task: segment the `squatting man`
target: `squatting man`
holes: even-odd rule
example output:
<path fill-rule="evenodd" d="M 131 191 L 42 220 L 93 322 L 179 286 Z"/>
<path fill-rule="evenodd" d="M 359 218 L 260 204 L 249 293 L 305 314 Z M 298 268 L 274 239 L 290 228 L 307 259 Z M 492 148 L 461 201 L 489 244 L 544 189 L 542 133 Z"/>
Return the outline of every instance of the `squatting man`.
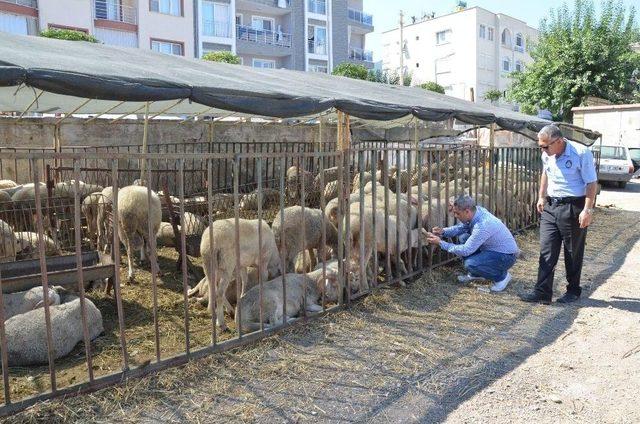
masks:
<path fill-rule="evenodd" d="M 458 280 L 463 283 L 479 280 L 488 280 L 492 282 L 491 291 L 500 292 L 506 288 L 512 277 L 508 271 L 514 264 L 519 251 L 515 239 L 505 224 L 484 208 L 476 205 L 475 200 L 467 195 L 460 195 L 454 199 L 448 210 L 459 220 L 459 224 L 446 228 L 434 227 L 428 237 L 428 242 L 448 252 L 464 258 L 464 265 L 467 275 L 458 275 Z M 458 238 L 459 244 L 445 241 L 442 238 L 454 238 Z"/>

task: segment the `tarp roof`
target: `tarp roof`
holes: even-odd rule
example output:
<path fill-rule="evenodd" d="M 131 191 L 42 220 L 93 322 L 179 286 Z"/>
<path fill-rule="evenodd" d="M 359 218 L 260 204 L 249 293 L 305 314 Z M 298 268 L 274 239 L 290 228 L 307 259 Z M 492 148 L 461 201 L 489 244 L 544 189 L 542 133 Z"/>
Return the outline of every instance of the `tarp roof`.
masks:
<path fill-rule="evenodd" d="M 166 55 L 140 49 L 122 48 L 83 42 L 73 42 L 37 37 L 0 33 L 0 111 L 22 112 L 31 105 L 30 111 L 86 114 L 111 113 L 139 113 L 145 102 L 154 102 L 152 113 L 166 110 L 168 114 L 199 114 L 213 107 L 217 112 L 230 111 L 257 116 L 287 118 L 311 116 L 334 108 L 361 119 L 387 121 L 412 115 L 425 121 L 440 121 L 452 118 L 474 125 L 496 124 L 508 130 L 531 134 L 550 122 L 538 118 L 483 104 L 478 104 L 416 88 L 381 84 L 316 73 L 285 70 L 259 69 Z M 560 124 L 568 133 L 568 137 L 589 145 L 600 135 L 568 124 Z M 37 88 L 45 92 L 33 103 L 38 93 Z M 85 105 L 83 99 L 93 99 Z"/>

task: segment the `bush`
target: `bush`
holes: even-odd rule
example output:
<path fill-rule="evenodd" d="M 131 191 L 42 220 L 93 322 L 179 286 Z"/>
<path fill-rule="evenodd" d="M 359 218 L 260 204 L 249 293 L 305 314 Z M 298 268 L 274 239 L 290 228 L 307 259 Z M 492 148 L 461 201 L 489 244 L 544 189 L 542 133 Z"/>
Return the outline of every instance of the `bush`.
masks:
<path fill-rule="evenodd" d="M 226 63 L 231 64 L 235 64 L 239 65 L 241 62 L 239 57 L 228 51 L 219 51 L 215 52 L 209 52 L 203 55 L 202 58 L 203 60 Z"/>
<path fill-rule="evenodd" d="M 84 41 L 94 43 L 98 43 L 98 41 L 95 37 L 84 32 L 80 31 L 65 29 L 50 28 L 45 30 L 40 33 L 40 36 L 48 38 L 58 39 L 70 41 Z"/>
<path fill-rule="evenodd" d="M 426 90 L 427 90 L 442 94 L 445 94 L 445 90 L 444 87 L 437 83 L 432 81 L 430 81 L 420 85 L 420 87 Z"/>
<path fill-rule="evenodd" d="M 503 94 L 500 90 L 492 89 L 493 90 L 488 90 L 485 94 L 483 99 L 488 100 L 493 103 L 501 98 Z"/>
<path fill-rule="evenodd" d="M 354 63 L 343 62 L 334 68 L 332 75 L 343 76 L 354 79 L 367 80 L 369 75 L 369 71 L 365 66 L 353 64 Z"/>

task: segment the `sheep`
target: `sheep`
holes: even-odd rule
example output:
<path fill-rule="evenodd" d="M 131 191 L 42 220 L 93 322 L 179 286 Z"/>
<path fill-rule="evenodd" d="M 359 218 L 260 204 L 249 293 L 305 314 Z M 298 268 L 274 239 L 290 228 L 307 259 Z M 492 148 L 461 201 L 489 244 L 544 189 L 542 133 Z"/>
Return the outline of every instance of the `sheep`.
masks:
<path fill-rule="evenodd" d="M 262 188 L 262 208 L 267 209 L 275 207 L 279 205 L 280 199 L 280 194 L 279 190 L 272 189 L 268 188 Z M 239 209 L 245 211 L 251 210 L 253 211 L 258 210 L 258 190 L 255 190 L 250 193 L 243 195 L 240 201 L 239 205 Z"/>
<path fill-rule="evenodd" d="M 0 179 L 0 190 L 2 190 L 17 187 L 17 183 L 11 180 L 6 179 L 2 179 L 1 181 Z"/>
<path fill-rule="evenodd" d="M 0 263 L 11 262 L 16 261 L 16 237 L 14 232 L 10 225 L 0 219 Z"/>
<path fill-rule="evenodd" d="M 96 220 L 97 234 L 97 249 L 102 249 L 105 253 L 110 244 L 111 236 L 110 232 L 112 228 L 108 222 L 108 216 L 112 213 L 113 195 L 113 187 L 110 186 L 103 189 L 97 202 L 98 204 Z"/>
<path fill-rule="evenodd" d="M 314 190 L 314 177 L 312 173 L 303 169 L 298 166 L 291 166 L 286 173 L 286 190 L 287 198 L 292 201 L 295 201 L 301 198 L 302 181 L 304 181 L 305 191 L 305 196 L 309 193 Z"/>
<path fill-rule="evenodd" d="M 9 208 L 4 207 L 4 204 L 9 203 L 7 202 L 12 202 L 12 198 L 11 196 L 8 192 L 1 190 L 0 191 L 0 203 L 2 203 L 3 205 L 3 209 L 11 209 Z"/>
<path fill-rule="evenodd" d="M 12 201 L 17 203 L 18 202 L 31 202 L 35 200 L 35 184 L 25 184 L 18 190 L 12 195 Z M 47 188 L 45 183 L 39 183 L 39 190 L 42 201 L 48 198 L 48 193 Z"/>
<path fill-rule="evenodd" d="M 212 261 L 215 272 L 216 318 L 218 326 L 223 330 L 227 328 L 224 320 L 223 309 L 225 305 L 231 310 L 231 306 L 224 295 L 229 284 L 233 279 L 236 269 L 236 260 L 238 259 L 241 269 L 237 270 L 242 280 L 242 293 L 246 292 L 247 270 L 249 266 L 261 267 L 262 281 L 267 281 L 269 276 L 274 277 L 279 274 L 281 266 L 274 235 L 266 221 L 239 219 L 239 244 L 240 258 L 236 258 L 235 236 L 236 232 L 235 219 L 225 219 L 216 221 L 204 230 L 200 246 L 206 280 L 202 286 L 189 290 L 189 296 L 200 294 L 206 295 L 211 288 L 210 265 Z M 258 234 L 259 224 L 261 225 L 262 241 L 261 249 L 258 243 Z M 213 305 L 209 302 L 208 309 L 213 314 Z M 213 233 L 213 239 L 210 238 L 210 232 Z"/>
<path fill-rule="evenodd" d="M 330 201 L 338 197 L 339 193 L 339 186 L 338 181 L 332 181 L 328 183 L 327 183 L 324 189 L 324 193 L 325 204 Z"/>
<path fill-rule="evenodd" d="M 156 234 L 156 240 L 157 246 L 162 247 L 175 247 L 175 236 L 172 224 L 167 222 L 161 222 L 158 230 Z"/>
<path fill-rule="evenodd" d="M 27 312 L 44 306 L 44 291 L 42 286 L 38 286 L 30 289 L 30 290 L 6 294 L 3 295 L 4 307 L 4 319 L 5 321 L 16 315 L 22 314 Z M 49 306 L 60 304 L 60 296 L 54 288 L 49 288 Z"/>
<path fill-rule="evenodd" d="M 53 196 L 56 197 L 68 198 L 73 199 L 75 195 L 75 191 L 76 187 L 75 180 L 66 181 L 57 183 L 54 187 L 53 192 Z M 103 191 L 103 187 L 98 185 L 93 184 L 89 184 L 82 181 L 78 181 L 79 193 L 80 198 L 83 199 L 90 194 Z"/>
<path fill-rule="evenodd" d="M 366 171 L 363 173 L 356 173 L 352 181 L 352 192 L 354 193 L 360 190 L 360 186 L 361 174 L 363 179 L 365 184 L 369 182 L 373 181 L 373 177 L 371 173 Z"/>
<path fill-rule="evenodd" d="M 326 185 L 334 181 L 337 181 L 339 177 L 339 167 L 332 167 L 330 168 L 326 168 L 320 171 L 316 176 L 314 180 L 314 187 L 321 187 L 322 180 L 324 180 L 324 184 Z"/>
<path fill-rule="evenodd" d="M 85 217 L 87 228 L 87 235 L 89 239 L 91 247 L 98 246 L 98 214 L 99 202 L 102 197 L 102 193 L 90 193 L 82 202 L 81 209 L 82 213 Z"/>
<path fill-rule="evenodd" d="M 38 308 L 19 315 L 14 316 L 5 322 L 5 329 L 7 344 L 7 354 L 9 366 L 24 366 L 48 363 L 47 332 L 45 322 L 45 308 Z M 51 322 L 51 333 L 53 346 L 54 359 L 58 359 L 70 353 L 78 342 L 84 341 L 80 299 L 75 296 L 64 296 L 61 304 L 49 307 Z M 89 299 L 85 299 L 85 306 L 90 341 L 99 336 L 103 331 L 102 315 L 98 309 Z"/>
<path fill-rule="evenodd" d="M 296 316 L 304 310 L 311 312 L 319 312 L 323 308 L 317 303 L 325 291 L 325 299 L 330 302 L 337 302 L 338 284 L 337 273 L 326 271 L 326 278 L 323 278 L 323 271 L 319 269 L 306 274 L 286 274 L 284 279 L 286 288 L 286 309 L 287 317 L 283 316 L 283 277 L 281 276 L 264 283 L 262 287 L 262 301 L 263 321 L 266 328 L 283 324 L 291 317 Z M 260 287 L 254 287 L 242 296 L 235 315 L 236 326 L 246 332 L 260 330 Z"/>
<path fill-rule="evenodd" d="M 178 230 L 180 231 L 185 227 L 185 236 L 201 236 L 206 227 L 206 221 L 201 217 L 189 212 L 185 212 L 183 225 L 178 225 Z M 167 222 L 161 222 L 161 223 L 156 234 L 156 241 L 158 246 L 171 247 L 175 247 L 175 236 L 172 224 Z"/>
<path fill-rule="evenodd" d="M 20 259 L 34 259 L 39 258 L 39 253 L 38 234 L 34 232 L 15 232 L 16 242 L 16 254 L 22 258 Z M 45 256 L 61 255 L 62 251 L 50 237 L 43 235 L 43 239 L 45 248 Z"/>
<path fill-rule="evenodd" d="M 409 227 L 414 228 L 417 220 L 417 209 L 401 197 L 400 204 L 400 216 L 404 221 L 408 221 Z M 337 227 L 338 221 L 338 199 L 336 198 L 327 203 L 325 209 L 325 213 L 329 220 Z M 396 194 L 390 192 L 389 196 L 388 213 L 395 216 L 397 212 Z M 375 201 L 376 211 L 385 211 L 385 206 L 384 193 L 377 191 Z M 357 207 L 353 204 L 360 202 L 360 193 L 352 193 L 349 197 L 351 211 L 357 211 Z M 373 198 L 369 192 L 363 199 L 366 207 L 372 208 L 374 203 Z"/>
<path fill-rule="evenodd" d="M 315 256 L 312 249 L 322 250 L 322 242 L 323 213 L 320 209 L 304 208 L 304 214 L 301 206 L 293 206 L 284 209 L 284 217 L 279 212 L 274 219 L 272 226 L 276 244 L 280 248 L 282 243 L 284 244 L 285 256 L 285 262 L 283 265 L 283 272 L 293 272 L 295 265 L 295 259 L 298 253 L 308 249 L 311 257 L 312 266 L 315 266 Z M 337 250 L 338 246 L 338 235 L 336 227 L 325 217 L 324 224 L 326 239 L 326 244 L 332 248 Z M 304 229 L 304 246 L 301 234 Z M 281 227 L 282 218 L 284 218 L 284 227 Z"/>
<path fill-rule="evenodd" d="M 142 186 L 127 186 L 118 191 L 118 230 L 119 236 L 127 251 L 128 265 L 128 278 L 130 282 L 134 280 L 133 261 L 133 249 L 140 249 L 141 262 L 145 260 L 145 250 L 152 249 L 156 249 L 156 245 L 150 246 L 149 221 L 151 224 L 151 231 L 156 234 L 161 222 L 161 205 L 159 197 L 155 192 L 151 192 L 151 201 L 149 205 L 148 200 L 148 195 L 147 188 Z"/>

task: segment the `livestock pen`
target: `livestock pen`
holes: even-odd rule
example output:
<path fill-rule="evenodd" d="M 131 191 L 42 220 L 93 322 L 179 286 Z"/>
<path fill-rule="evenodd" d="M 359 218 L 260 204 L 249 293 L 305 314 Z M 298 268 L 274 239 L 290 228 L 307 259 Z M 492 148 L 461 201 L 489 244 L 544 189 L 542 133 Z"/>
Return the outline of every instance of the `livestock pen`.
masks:
<path fill-rule="evenodd" d="M 125 141 L 113 147 L 67 146 L 56 135 L 52 149 L 0 149 L 0 177 L 15 181 L 0 209 L 15 239 L 5 246 L 0 272 L 1 294 L 40 285 L 47 294 L 50 286 L 64 284 L 63 297 L 79 297 L 75 344 L 56 350 L 61 332 L 70 331 L 57 323 L 59 305 L 43 301 L 43 307 L 26 313 L 43 330 L 33 344 L 45 349 L 38 362 L 15 365 L 21 346 L 15 337 L 20 317 L 0 318 L 3 385 L 1 414 L 10 414 L 43 399 L 86 392 L 264 338 L 285 327 L 347 307 L 356 299 L 384 286 L 399 285 L 454 259 L 424 245 L 423 230 L 454 223 L 447 211 L 450 197 L 464 191 L 504 220 L 513 232 L 537 224 L 535 204 L 540 167 L 537 149 L 472 145 L 424 146 L 420 131 L 425 122 L 450 122 L 452 128 L 462 124 L 494 130 L 498 127 L 531 135 L 546 121 L 409 88 L 388 87 L 319 75 L 294 74 L 315 91 L 297 87 L 292 94 L 284 94 L 282 80 L 289 73 L 252 70 L 261 84 L 246 80 L 247 87 L 228 89 L 233 80 L 216 80 L 217 75 L 234 76 L 233 65 L 209 64 L 135 51 L 125 53 L 149 68 L 142 75 L 132 68 L 123 80 L 111 79 L 108 92 L 83 80 L 67 80 L 64 73 L 83 68 L 90 79 L 109 72 L 83 60 L 85 46 L 56 41 L 10 37 L 11 48 L 0 46 L 0 51 L 13 66 L 0 66 L 0 110 L 18 112 L 12 122 L 19 126 L 26 113 L 66 107 L 55 126 L 56 133 L 71 114 L 89 114 L 87 128 L 105 118 L 105 110 L 118 118 L 144 111 L 142 143 Z M 303 126 L 317 133 L 315 139 L 294 141 L 154 143 L 147 132 L 157 116 L 178 115 L 184 120 L 219 122 L 229 117 L 229 111 L 237 113 L 234 125 L 242 125 L 254 115 L 267 125 Z M 413 132 L 414 139 L 402 144 L 357 142 L 352 129 L 393 121 Z M 156 73 L 157 61 L 190 75 L 189 89 L 168 73 L 151 85 L 145 76 Z M 120 195 L 123 188 L 145 194 L 134 212 L 145 211 L 140 223 L 125 212 L 126 197 Z M 95 338 L 87 312 L 94 304 L 101 313 L 103 332 Z M 133 248 L 148 252 L 148 263 L 136 264 L 122 255 Z M 122 51 L 97 45 L 106 63 L 117 63 Z M 316 215 L 322 221 L 312 246 L 307 229 Z M 570 126 L 565 128 L 582 141 L 595 138 L 593 133 Z M 242 315 L 254 314 L 257 331 L 244 331 Z M 267 273 L 269 255 L 276 257 L 281 275 Z M 50 61 L 49 50 L 65 56 L 69 63 L 61 65 Z M 49 65 L 61 80 L 38 75 Z M 223 222 L 230 231 L 226 239 L 215 238 Z M 240 233 L 246 222 L 255 223 L 255 233 Z M 280 301 L 298 289 L 303 295 L 294 301 Z M 37 62 L 14 52 L 32 50 Z M 241 306 L 253 294 L 257 300 L 248 310 Z M 18 233 L 30 233 L 26 243 L 16 243 Z M 159 203 L 159 223 L 150 217 Z M 146 88 L 131 91 L 132 79 Z M 135 275 L 125 273 L 124 264 L 135 267 Z M 100 287 L 103 277 L 114 294 Z M 228 268 L 220 267 L 224 257 L 231 258 Z M 273 252 L 265 241 L 278 240 Z M 294 269 L 287 269 L 287 257 L 292 256 Z M 366 89 L 382 93 L 360 96 Z M 136 236 L 142 245 L 128 246 Z M 224 308 L 234 315 L 215 314 Z M 134 235 L 126 227 L 136 224 Z"/>

